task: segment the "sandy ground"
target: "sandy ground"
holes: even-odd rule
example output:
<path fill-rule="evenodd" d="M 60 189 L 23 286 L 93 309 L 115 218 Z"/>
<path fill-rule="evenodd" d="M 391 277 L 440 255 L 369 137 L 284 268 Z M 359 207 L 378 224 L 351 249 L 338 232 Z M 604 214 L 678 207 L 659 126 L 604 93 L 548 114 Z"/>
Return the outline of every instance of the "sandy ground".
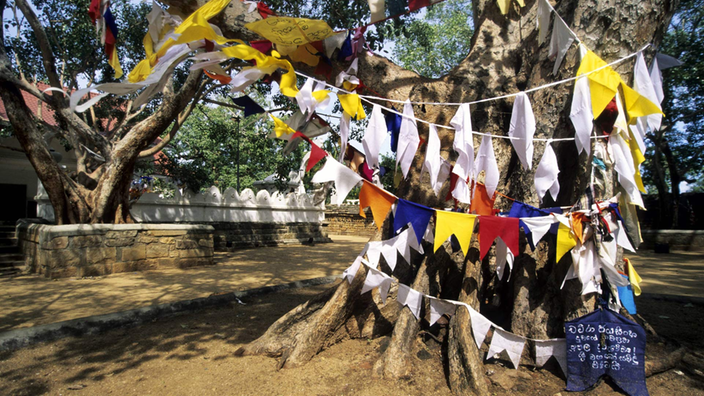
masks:
<path fill-rule="evenodd" d="M 101 314 L 116 312 L 152 305 L 204 297 L 217 293 L 230 292 L 340 274 L 347 268 L 362 249 L 368 238 L 353 236 L 332 236 L 333 243 L 318 244 L 314 246 L 294 245 L 240 250 L 235 252 L 216 252 L 215 266 L 185 269 L 168 269 L 152 271 L 116 274 L 108 276 L 91 278 L 72 278 L 53 280 L 34 275 L 29 275 L 0 280 L 0 331 L 33 326 Z"/>
<path fill-rule="evenodd" d="M 371 368 L 389 343 L 389 337 L 370 340 L 347 340 L 321 353 L 299 368 L 276 370 L 277 359 L 262 357 L 237 357 L 233 355 L 239 346 L 256 338 L 277 318 L 325 287 L 318 286 L 245 299 L 245 305 L 237 304 L 211 309 L 198 313 L 169 318 L 131 329 L 120 329 L 96 336 L 64 339 L 11 352 L 0 353 L 0 395 L 148 395 L 449 395 L 441 354 L 442 346 L 431 339 L 424 343 L 419 340 L 411 378 L 396 381 L 374 378 Z M 513 370 L 505 360 L 486 365 L 491 395 L 567 395 L 564 378 L 554 362 L 548 362 L 546 369 L 536 370 L 529 365 Z M 704 314 L 704 306 L 640 298 L 638 302 L 641 313 L 662 335 L 674 337 L 701 355 L 704 345 L 700 335 Z M 646 381 L 652 396 L 704 395 L 704 377 L 693 368 L 680 367 L 651 377 Z M 607 380 L 585 395 L 621 395 Z M 686 318 L 686 324 L 670 320 L 675 317 Z"/>

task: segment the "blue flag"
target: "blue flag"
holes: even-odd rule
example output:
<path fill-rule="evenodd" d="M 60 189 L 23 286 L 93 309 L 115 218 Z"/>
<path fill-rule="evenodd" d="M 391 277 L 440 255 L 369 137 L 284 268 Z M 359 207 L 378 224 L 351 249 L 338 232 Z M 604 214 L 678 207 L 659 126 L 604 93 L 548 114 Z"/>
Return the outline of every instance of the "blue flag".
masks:
<path fill-rule="evenodd" d="M 571 321 L 565 322 L 565 328 L 567 348 L 567 391 L 584 391 L 595 385 L 602 376 L 608 375 L 621 390 L 632 396 L 649 396 L 645 380 L 645 359 L 646 333 L 642 327 L 622 316 L 607 309 L 601 309 Z"/>
<path fill-rule="evenodd" d="M 239 106 L 244 107 L 244 116 L 247 117 L 251 115 L 265 112 L 265 110 L 250 98 L 250 97 L 246 95 L 236 98 L 231 99 L 235 104 Z"/>
<path fill-rule="evenodd" d="M 435 210 L 425 206 L 401 199 L 398 199 L 397 204 L 396 213 L 394 219 L 394 232 L 397 233 L 399 231 L 409 223 L 411 223 L 419 244 L 420 244 L 427 228 L 431 217 L 434 214 Z"/>
<path fill-rule="evenodd" d="M 385 122 L 386 120 L 387 129 L 391 134 L 391 138 L 390 143 L 391 149 L 394 153 L 397 151 L 398 141 L 402 119 L 401 115 L 391 112 L 384 112 Z"/>

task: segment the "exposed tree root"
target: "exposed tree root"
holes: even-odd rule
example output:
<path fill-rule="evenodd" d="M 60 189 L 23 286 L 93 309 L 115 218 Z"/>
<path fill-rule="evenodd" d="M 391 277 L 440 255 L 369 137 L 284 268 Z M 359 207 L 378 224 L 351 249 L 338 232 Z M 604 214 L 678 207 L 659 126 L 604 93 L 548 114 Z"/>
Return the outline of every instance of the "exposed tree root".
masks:
<path fill-rule="evenodd" d="M 685 357 L 686 349 L 683 347 L 681 347 L 662 358 L 655 360 L 650 360 L 645 362 L 645 374 L 647 378 L 651 376 L 671 369 L 677 366 Z"/>

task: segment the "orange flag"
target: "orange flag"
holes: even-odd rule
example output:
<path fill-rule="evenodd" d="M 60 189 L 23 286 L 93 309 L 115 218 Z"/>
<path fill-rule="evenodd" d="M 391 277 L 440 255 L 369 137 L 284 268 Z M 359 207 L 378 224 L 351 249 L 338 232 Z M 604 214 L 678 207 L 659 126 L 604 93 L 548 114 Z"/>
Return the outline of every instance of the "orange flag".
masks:
<path fill-rule="evenodd" d="M 360 212 L 359 212 L 361 216 L 367 218 L 363 210 L 367 207 L 371 207 L 371 209 L 375 224 L 380 229 L 391 207 L 397 198 L 388 192 L 365 180 L 363 180 L 363 184 L 359 194 Z"/>
<path fill-rule="evenodd" d="M 495 196 L 490 198 L 488 195 L 486 188 L 484 184 L 477 183 L 476 186 L 475 193 L 470 205 L 470 212 L 478 215 L 487 216 L 492 216 L 496 214 L 493 209 L 495 198 Z"/>

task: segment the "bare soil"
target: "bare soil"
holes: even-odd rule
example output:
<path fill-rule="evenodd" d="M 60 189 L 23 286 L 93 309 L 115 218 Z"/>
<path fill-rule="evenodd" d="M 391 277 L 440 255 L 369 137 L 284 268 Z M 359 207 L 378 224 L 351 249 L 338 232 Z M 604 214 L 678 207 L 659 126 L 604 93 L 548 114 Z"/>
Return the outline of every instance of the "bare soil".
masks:
<path fill-rule="evenodd" d="M 310 363 L 298 368 L 277 370 L 277 359 L 262 357 L 236 357 L 232 354 L 241 345 L 261 335 L 272 322 L 328 285 L 260 296 L 227 306 L 161 320 L 139 327 L 115 330 L 101 335 L 67 339 L 0 354 L 0 395 L 107 395 L 347 395 L 449 395 L 441 353 L 443 346 L 431 338 L 419 342 L 412 378 L 397 381 L 374 378 L 371 368 L 390 341 L 388 337 L 372 340 L 348 340 L 320 353 Z M 649 343 L 650 355 L 678 344 L 687 346 L 694 357 L 704 357 L 704 341 L 701 336 L 704 320 L 704 305 L 639 297 L 636 301 L 640 312 L 660 334 L 670 340 L 668 346 Z M 485 365 L 493 395 L 566 395 L 564 377 L 552 360 L 540 371 L 525 365 L 514 371 L 509 363 L 499 360 Z M 677 368 L 647 378 L 650 395 L 704 395 L 704 374 L 695 366 L 682 364 Z M 621 395 L 608 380 L 585 395 Z"/>

